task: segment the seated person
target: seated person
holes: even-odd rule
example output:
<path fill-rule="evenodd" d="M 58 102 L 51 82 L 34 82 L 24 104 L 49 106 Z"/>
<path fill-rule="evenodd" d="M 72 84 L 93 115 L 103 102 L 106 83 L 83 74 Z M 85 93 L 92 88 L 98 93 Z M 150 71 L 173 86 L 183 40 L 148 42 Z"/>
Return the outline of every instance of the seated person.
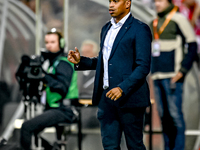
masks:
<path fill-rule="evenodd" d="M 78 80 L 79 96 L 80 99 L 92 99 L 93 90 L 94 84 L 95 70 L 87 70 L 85 71 L 78 71 Z M 86 40 L 82 43 L 80 51 L 82 56 L 89 57 L 96 57 L 98 54 L 98 48 L 97 43 L 91 40 Z"/>
<path fill-rule="evenodd" d="M 78 83 L 79 95 L 79 99 L 82 99 L 82 103 L 84 100 L 86 105 L 91 103 L 87 101 L 88 99 L 92 101 L 92 97 L 94 85 L 94 80 L 96 71 L 94 70 L 87 70 L 83 71 L 77 71 L 78 75 Z M 96 117 L 97 107 L 93 107 L 82 108 L 81 111 L 82 114 L 85 114 L 81 116 L 82 120 L 82 127 L 83 129 L 94 128 L 99 128 L 99 123 Z M 81 55 L 87 57 L 96 57 L 98 54 L 98 46 L 96 42 L 88 39 L 83 41 L 80 49 Z"/>
<path fill-rule="evenodd" d="M 57 131 L 57 137 L 59 141 L 61 138 L 61 134 L 58 134 L 63 131 L 58 126 L 59 123 L 73 122 L 77 115 L 76 111 L 73 107 L 64 105 L 63 102 L 64 99 L 73 100 L 78 100 L 77 76 L 76 72 L 74 71 L 73 66 L 67 59 L 64 55 L 64 45 L 63 41 L 62 34 L 54 28 L 49 32 L 45 36 L 45 40 L 46 48 L 48 52 L 41 55 L 45 58 L 43 59 L 48 59 L 50 64 L 48 68 L 47 73 L 44 72 L 44 76 L 43 81 L 46 85 L 45 89 L 46 97 L 46 106 L 45 110 L 42 114 L 24 122 L 21 129 L 21 135 L 20 139 L 21 147 L 25 150 L 29 150 L 31 146 L 31 139 L 32 133 L 36 135 L 40 132 L 47 127 L 55 126 Z M 42 139 L 42 146 L 46 149 L 50 150 L 52 148 L 50 144 L 45 143 L 44 139 Z"/>

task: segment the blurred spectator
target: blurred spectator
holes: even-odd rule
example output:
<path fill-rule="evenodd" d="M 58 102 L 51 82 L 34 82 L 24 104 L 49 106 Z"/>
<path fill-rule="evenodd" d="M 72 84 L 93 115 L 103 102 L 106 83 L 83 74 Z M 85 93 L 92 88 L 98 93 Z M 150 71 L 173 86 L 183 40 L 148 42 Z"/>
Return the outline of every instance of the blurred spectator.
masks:
<path fill-rule="evenodd" d="M 77 71 L 78 73 L 78 83 L 79 95 L 79 99 L 92 99 L 93 90 L 94 86 L 94 80 L 96 71 L 94 70 L 87 70 L 83 71 Z M 93 107 L 82 108 L 82 114 L 85 114 L 83 115 L 82 116 L 82 128 L 99 128 L 99 123 L 96 117 L 97 107 Z M 81 45 L 80 51 L 82 56 L 89 57 L 96 57 L 98 54 L 98 46 L 96 42 L 88 39 L 89 40 L 84 40 Z"/>
<path fill-rule="evenodd" d="M 182 0 L 172 0 L 173 4 L 179 7 L 180 7 L 181 3 L 182 5 Z"/>
<path fill-rule="evenodd" d="M 42 16 L 44 23 L 48 29 L 50 29 L 54 27 L 60 30 L 64 29 L 63 28 L 63 14 L 62 16 L 63 9 L 61 9 L 61 8 L 57 3 L 61 1 L 50 1 L 45 0 L 41 2 L 41 3 Z M 56 11 L 56 10 L 60 10 L 61 11 Z"/>
<path fill-rule="evenodd" d="M 152 9 L 154 8 L 153 1 L 154 0 L 138 0 L 144 4 L 144 6 L 147 6 Z"/>
<path fill-rule="evenodd" d="M 35 8 L 36 8 L 35 4 L 35 0 L 21 0 L 24 4 L 28 6 L 33 12 L 35 12 Z"/>
<path fill-rule="evenodd" d="M 98 54 L 98 48 L 97 43 L 91 40 L 87 40 L 83 41 L 83 42 L 81 46 L 81 55 L 87 57 L 91 57 L 89 58 L 93 57 L 96 57 Z"/>
<path fill-rule="evenodd" d="M 195 33 L 197 37 L 198 49 L 198 53 L 200 53 L 200 8 L 199 3 L 194 0 L 182 0 L 182 5 L 178 8 L 180 8 L 180 12 L 189 20 L 194 29 Z"/>
<path fill-rule="evenodd" d="M 183 84 L 184 78 L 190 69 L 196 57 L 197 48 L 196 39 L 194 32 L 191 25 L 188 21 L 183 15 L 178 12 L 178 7 L 172 4 L 171 0 L 155 0 L 155 4 L 158 17 L 151 22 L 151 27 L 154 37 L 152 51 L 152 57 L 151 76 L 153 80 L 155 93 L 155 97 L 157 104 L 158 112 L 162 123 L 164 142 L 165 146 L 165 150 L 184 150 L 185 138 L 185 123 L 182 110 L 182 94 Z"/>
<path fill-rule="evenodd" d="M 64 29 L 63 28 L 63 6 L 64 0 L 56 0 L 58 1 L 50 0 L 42 0 L 41 2 L 42 18 L 43 21 L 47 28 L 48 29 L 50 29 L 54 27 L 60 30 Z M 22 2 L 28 7 L 35 13 L 36 9 L 36 1 L 34 0 L 19 0 Z"/>
<path fill-rule="evenodd" d="M 87 70 L 85 71 L 79 71 L 78 74 L 78 80 L 79 92 L 79 96 L 80 100 L 82 98 L 91 99 L 92 97 L 93 90 L 94 84 L 95 70 Z M 91 40 L 86 40 L 82 43 L 81 50 L 81 55 L 87 57 L 96 57 L 98 54 L 98 48 L 97 43 Z"/>

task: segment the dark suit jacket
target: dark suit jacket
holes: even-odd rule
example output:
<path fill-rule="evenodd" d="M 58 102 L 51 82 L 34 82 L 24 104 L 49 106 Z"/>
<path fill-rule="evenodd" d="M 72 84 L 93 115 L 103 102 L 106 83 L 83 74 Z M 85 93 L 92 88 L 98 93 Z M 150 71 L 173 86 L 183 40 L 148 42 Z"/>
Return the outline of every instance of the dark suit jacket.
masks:
<path fill-rule="evenodd" d="M 109 85 L 109 89 L 111 89 L 118 86 L 123 90 L 123 94 L 121 98 L 116 101 L 116 106 L 124 108 L 145 107 L 149 106 L 150 102 L 149 91 L 148 85 L 146 81 L 146 77 L 150 71 L 151 55 L 151 45 L 152 37 L 151 32 L 148 26 L 142 22 L 136 19 L 130 15 L 126 21 L 121 28 L 114 42 L 110 56 L 108 64 Z M 103 90 L 103 71 L 104 73 L 103 66 L 102 51 L 104 42 L 106 35 L 112 24 L 109 22 L 102 28 L 101 35 L 101 39 L 99 56 L 96 58 L 90 58 L 82 57 L 77 69 L 75 66 L 75 69 L 82 70 L 92 69 L 96 69 L 96 73 L 94 85 L 93 98 L 93 104 L 97 106 L 100 100 Z"/>

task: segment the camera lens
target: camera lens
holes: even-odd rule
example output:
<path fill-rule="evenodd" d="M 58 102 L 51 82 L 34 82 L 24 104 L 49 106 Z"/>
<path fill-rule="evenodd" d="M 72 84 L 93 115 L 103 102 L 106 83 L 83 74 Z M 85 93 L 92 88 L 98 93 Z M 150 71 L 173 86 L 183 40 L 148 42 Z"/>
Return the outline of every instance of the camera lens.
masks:
<path fill-rule="evenodd" d="M 37 76 L 39 73 L 39 68 L 37 67 L 33 67 L 31 70 L 31 74 Z"/>

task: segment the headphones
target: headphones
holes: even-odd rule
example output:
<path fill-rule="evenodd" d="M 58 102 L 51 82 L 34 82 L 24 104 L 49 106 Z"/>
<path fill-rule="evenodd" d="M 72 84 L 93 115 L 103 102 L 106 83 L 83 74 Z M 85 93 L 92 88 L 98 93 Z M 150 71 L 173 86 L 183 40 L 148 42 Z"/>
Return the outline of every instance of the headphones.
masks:
<path fill-rule="evenodd" d="M 64 49 L 65 45 L 65 41 L 64 38 L 60 38 L 59 42 L 60 41 L 59 45 L 60 43 L 60 48 L 63 49 Z"/>
<path fill-rule="evenodd" d="M 65 47 L 65 39 L 63 37 L 62 33 L 56 30 L 58 29 L 55 28 L 53 28 L 48 32 L 45 34 L 57 34 L 59 38 L 59 45 L 60 49 L 64 49 Z"/>

